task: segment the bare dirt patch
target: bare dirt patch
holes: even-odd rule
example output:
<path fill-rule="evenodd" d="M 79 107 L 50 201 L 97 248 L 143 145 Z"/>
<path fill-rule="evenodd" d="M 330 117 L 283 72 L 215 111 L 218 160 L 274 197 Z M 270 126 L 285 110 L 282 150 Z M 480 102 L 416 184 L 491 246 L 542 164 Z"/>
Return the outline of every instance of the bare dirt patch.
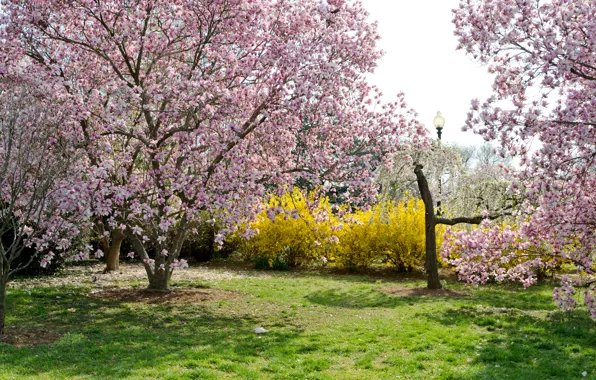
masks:
<path fill-rule="evenodd" d="M 146 270 L 139 264 L 120 263 L 120 271 L 103 274 L 105 264 L 98 263 L 93 265 L 78 265 L 74 264 L 66 266 L 58 275 L 38 277 L 22 278 L 9 283 L 9 288 L 29 288 L 53 286 L 91 286 L 97 289 L 108 289 L 117 286 L 125 286 L 134 281 L 148 286 Z M 175 271 L 172 278 L 172 283 L 177 283 L 211 281 L 215 282 L 233 279 L 256 278 L 270 277 L 271 273 L 265 273 L 253 270 L 245 270 L 233 268 L 229 269 L 223 267 L 193 266 L 188 269 Z"/>
<path fill-rule="evenodd" d="M 189 304 L 234 299 L 240 297 L 240 293 L 222 290 L 220 289 L 200 288 L 174 287 L 167 291 L 154 291 L 146 289 L 122 288 L 113 288 L 105 289 L 92 293 L 92 296 L 106 300 L 121 302 L 136 302 L 152 304 Z"/>
<path fill-rule="evenodd" d="M 449 289 L 436 289 L 436 290 L 425 288 L 415 287 L 405 287 L 395 286 L 382 289 L 382 291 L 388 294 L 404 297 L 428 297 L 451 298 L 458 298 L 467 297 L 469 294 L 463 291 L 457 291 Z"/>
<path fill-rule="evenodd" d="M 4 336 L 0 341 L 0 343 L 5 343 L 19 348 L 24 347 L 33 347 L 51 344 L 58 340 L 62 335 L 54 332 L 39 330 L 31 330 L 11 328 L 6 328 Z"/>

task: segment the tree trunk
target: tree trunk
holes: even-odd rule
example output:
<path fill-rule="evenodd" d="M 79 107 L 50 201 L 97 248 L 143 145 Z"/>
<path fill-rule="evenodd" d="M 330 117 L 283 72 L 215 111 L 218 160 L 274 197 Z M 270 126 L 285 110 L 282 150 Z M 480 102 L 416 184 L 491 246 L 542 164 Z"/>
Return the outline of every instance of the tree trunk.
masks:
<path fill-rule="evenodd" d="M 123 231 L 119 229 L 114 229 L 111 235 L 111 243 L 106 254 L 106 267 L 103 273 L 106 273 L 119 270 L 119 260 L 121 244 L 125 237 Z"/>
<path fill-rule="evenodd" d="M 164 269 L 159 269 L 158 265 L 154 272 L 149 278 L 149 289 L 159 291 L 169 291 L 169 286 L 172 270 L 168 267 L 164 265 Z"/>
<path fill-rule="evenodd" d="M 0 342 L 4 337 L 5 326 L 6 304 L 6 292 L 7 280 L 2 278 L 0 278 Z"/>
<path fill-rule="evenodd" d="M 438 265 L 436 255 L 436 238 L 434 214 L 431 209 L 429 218 L 429 211 L 426 209 L 425 214 L 426 258 L 428 279 L 427 286 L 428 289 L 442 289 L 438 274 Z"/>
<path fill-rule="evenodd" d="M 149 256 L 142 242 L 137 235 L 133 234 L 128 228 L 126 234 L 135 251 L 140 257 L 142 260 L 143 265 L 146 271 L 149 282 L 149 288 L 158 287 L 157 283 L 153 280 L 156 267 L 154 264 L 151 264 Z"/>
<path fill-rule="evenodd" d="M 169 246 L 168 255 L 164 257 L 160 252 L 156 252 L 154 261 L 150 259 L 142 241 L 128 229 L 125 231 L 136 252 L 141 258 L 147 274 L 149 283 L 148 289 L 159 291 L 168 291 L 171 277 L 174 269 L 170 266 L 178 257 L 186 236 L 188 223 L 187 219 L 182 219 L 177 227 L 178 231 L 175 236 L 171 245 Z"/>
<path fill-rule="evenodd" d="M 420 193 L 425 206 L 425 237 L 426 265 L 425 265 L 428 277 L 427 288 L 430 289 L 441 289 L 442 287 L 439 279 L 438 270 L 438 265 L 436 255 L 436 231 L 435 233 L 436 220 L 433 201 L 427 181 L 422 170 L 423 166 L 416 163 L 414 171 L 417 177 L 417 181 Z"/>

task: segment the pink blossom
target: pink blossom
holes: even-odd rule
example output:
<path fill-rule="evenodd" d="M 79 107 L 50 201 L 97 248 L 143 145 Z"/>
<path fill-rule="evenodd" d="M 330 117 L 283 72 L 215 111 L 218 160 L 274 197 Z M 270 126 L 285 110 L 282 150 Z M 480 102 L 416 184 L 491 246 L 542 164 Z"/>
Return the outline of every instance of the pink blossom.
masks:
<path fill-rule="evenodd" d="M 67 184 L 78 189 L 64 203 L 64 210 L 76 210 L 76 214 L 101 219 L 105 238 L 115 230 L 124 231 L 144 261 L 148 246 L 157 243 L 168 251 L 168 261 L 179 255 L 175 246 L 193 224 L 204 221 L 205 216 L 222 227 L 215 239 L 220 246 L 228 234 L 257 215 L 259 201 L 268 191 L 303 181 L 317 185 L 328 183 L 346 187 L 349 201 L 360 205 L 376 200 L 375 168 L 389 155 L 399 151 L 404 141 L 414 145 L 425 145 L 426 131 L 407 107 L 402 93 L 383 105 L 377 105 L 382 93 L 365 80 L 382 55 L 377 45 L 379 34 L 360 2 L 299 0 L 295 1 L 249 0 L 203 2 L 193 0 L 172 6 L 170 1 L 158 1 L 122 16 L 113 10 L 123 8 L 123 0 L 106 0 L 89 6 L 48 1 L 26 2 L 8 0 L 1 5 L 10 25 L 0 31 L 0 59 L 4 70 L 18 78 L 34 81 L 52 105 L 53 113 L 64 115 L 60 132 L 79 156 Z M 139 33 L 139 25 L 149 24 L 148 33 Z M 146 266 L 148 277 L 155 276 L 154 268 Z M 272 209 L 269 214 L 273 219 L 281 210 Z M 40 54 L 26 54 L 33 49 Z"/>
<path fill-rule="evenodd" d="M 465 127 L 499 144 L 499 153 L 519 157 L 521 166 L 516 182 L 509 191 L 520 199 L 515 221 L 520 230 L 500 233 L 486 228 L 467 234 L 452 234 L 442 253 L 460 270 L 460 277 L 471 283 L 482 282 L 498 268 L 501 256 L 508 256 L 515 265 L 507 271 L 503 278 L 519 281 L 528 286 L 535 282 L 535 270 L 552 268 L 554 262 L 570 261 L 579 272 L 591 279 L 594 274 L 594 252 L 596 248 L 596 162 L 594 158 L 596 108 L 594 104 L 595 79 L 593 73 L 585 74 L 585 67 L 594 67 L 594 33 L 569 33 L 569 31 L 593 31 L 594 1 L 554 1 L 537 3 L 525 1 L 495 0 L 475 1 L 461 0 L 461 6 L 453 12 L 459 47 L 494 74 L 493 94 L 484 101 L 474 100 Z M 553 293 L 554 302 L 565 311 L 578 307 L 574 296 L 577 285 L 566 279 Z M 584 303 L 593 314 L 593 289 L 584 290 Z M 541 141 L 532 154 L 528 149 L 532 141 Z"/>

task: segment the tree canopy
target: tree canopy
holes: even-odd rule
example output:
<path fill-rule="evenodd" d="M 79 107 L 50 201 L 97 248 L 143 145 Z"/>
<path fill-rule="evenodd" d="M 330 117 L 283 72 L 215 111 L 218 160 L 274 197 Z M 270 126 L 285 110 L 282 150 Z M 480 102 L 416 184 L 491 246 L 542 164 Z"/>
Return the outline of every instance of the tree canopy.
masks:
<path fill-rule="evenodd" d="M 454 10 L 454 21 L 460 47 L 495 74 L 492 97 L 482 102 L 474 100 L 467 121 L 467 128 L 499 143 L 501 153 L 521 157 L 522 170 L 511 190 L 525 197 L 518 218 L 520 228 L 499 233 L 493 228 L 458 235 L 447 249 L 460 247 L 465 254 L 455 262 L 463 278 L 472 282 L 483 282 L 490 278 L 519 280 L 528 285 L 535 281 L 535 269 L 567 261 L 572 262 L 585 277 L 583 281 L 564 280 L 564 286 L 554 293 L 560 305 L 572 305 L 573 285 L 585 285 L 584 299 L 594 319 L 596 315 L 594 275 L 596 244 L 596 111 L 595 103 L 596 81 L 596 2 L 583 0 L 554 0 L 532 1 L 500 0 L 462 0 L 458 9 Z M 506 254 L 515 249 L 527 258 L 522 264 L 510 266 Z M 530 145 L 533 141 L 535 151 L 531 152 Z"/>
<path fill-rule="evenodd" d="M 354 200 L 373 199 L 376 190 L 372 168 L 403 143 L 414 144 L 424 142 L 425 129 L 409 116 L 402 94 L 393 103 L 381 104 L 379 91 L 365 82 L 365 75 L 373 70 L 381 54 L 376 47 L 378 36 L 376 25 L 369 22 L 361 3 L 348 1 L 206 0 L 178 1 L 153 0 L 125 1 L 8 1 L 3 4 L 0 54 L 4 72 L 27 79 L 43 80 L 49 96 L 71 116 L 62 126 L 86 153 L 85 192 L 92 215 L 105 221 L 109 229 L 124 232 L 144 262 L 152 287 L 166 288 L 172 269 L 183 264 L 176 259 L 189 227 L 205 211 L 214 212 L 226 227 L 216 238 L 220 241 L 239 222 L 255 215 L 258 202 L 270 187 L 291 184 L 302 178 L 310 183 L 348 186 Z M 149 249 L 157 253 L 155 258 L 149 258 Z"/>

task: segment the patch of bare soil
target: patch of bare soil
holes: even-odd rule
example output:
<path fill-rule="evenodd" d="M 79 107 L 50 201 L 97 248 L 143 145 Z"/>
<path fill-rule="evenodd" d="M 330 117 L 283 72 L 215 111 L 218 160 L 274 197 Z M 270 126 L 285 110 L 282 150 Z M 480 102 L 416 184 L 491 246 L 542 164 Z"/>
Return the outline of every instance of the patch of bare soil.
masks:
<path fill-rule="evenodd" d="M 167 291 L 155 291 L 147 289 L 119 288 L 110 288 L 92 293 L 92 296 L 107 300 L 121 302 L 136 302 L 152 304 L 190 304 L 204 302 L 234 299 L 241 296 L 239 293 L 219 289 L 201 288 L 174 287 Z"/>
<path fill-rule="evenodd" d="M 62 335 L 54 332 L 39 330 L 30 330 L 11 328 L 6 328 L 4 336 L 0 341 L 0 343 L 4 343 L 12 345 L 18 348 L 25 347 L 33 347 L 51 344 L 58 340 Z"/>
<path fill-rule="evenodd" d="M 105 265 L 99 263 L 94 265 L 68 265 L 58 275 L 23 278 L 9 282 L 8 287 L 13 288 L 28 288 L 54 286 L 91 285 L 95 288 L 112 288 L 116 283 L 120 286 L 133 281 L 147 284 L 147 274 L 141 264 L 120 263 L 120 271 L 109 273 L 103 273 Z M 172 278 L 172 282 L 220 281 L 222 280 L 261 277 L 270 277 L 271 274 L 253 270 L 230 269 L 204 266 L 194 266 L 188 269 L 175 271 Z"/>
<path fill-rule="evenodd" d="M 419 288 L 405 287 L 395 286 L 382 289 L 382 291 L 388 294 L 395 295 L 403 297 L 428 297 L 451 298 L 456 298 L 467 297 L 468 293 L 461 291 L 457 291 L 449 289 L 437 289 Z"/>

